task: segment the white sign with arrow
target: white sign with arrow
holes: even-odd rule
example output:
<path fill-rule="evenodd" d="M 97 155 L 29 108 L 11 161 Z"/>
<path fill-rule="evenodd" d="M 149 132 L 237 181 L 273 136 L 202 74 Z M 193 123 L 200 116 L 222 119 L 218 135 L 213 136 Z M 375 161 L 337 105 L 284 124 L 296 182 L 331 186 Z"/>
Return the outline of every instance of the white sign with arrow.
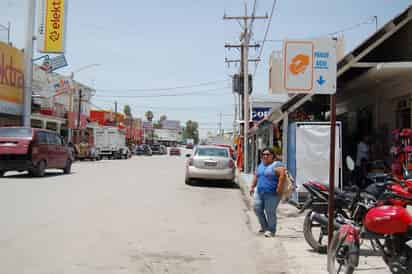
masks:
<path fill-rule="evenodd" d="M 334 94 L 336 91 L 336 73 L 337 69 L 336 54 L 336 46 L 337 42 L 332 38 L 320 38 L 312 40 L 285 40 L 283 48 L 283 88 L 289 93 L 305 93 L 328 94 Z"/>

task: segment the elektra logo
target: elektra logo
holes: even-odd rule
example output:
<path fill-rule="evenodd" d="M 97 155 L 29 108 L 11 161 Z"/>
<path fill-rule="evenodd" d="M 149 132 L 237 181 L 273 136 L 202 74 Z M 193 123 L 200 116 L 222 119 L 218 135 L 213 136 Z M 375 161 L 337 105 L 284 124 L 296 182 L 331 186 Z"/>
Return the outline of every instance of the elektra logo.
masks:
<path fill-rule="evenodd" d="M 10 62 L 7 62 L 6 57 L 4 53 L 0 53 L 0 85 L 11 86 L 9 87 L 18 88 L 23 88 L 24 75 L 22 71 L 14 66 L 13 62 L 13 58 L 11 55 L 8 60 Z"/>

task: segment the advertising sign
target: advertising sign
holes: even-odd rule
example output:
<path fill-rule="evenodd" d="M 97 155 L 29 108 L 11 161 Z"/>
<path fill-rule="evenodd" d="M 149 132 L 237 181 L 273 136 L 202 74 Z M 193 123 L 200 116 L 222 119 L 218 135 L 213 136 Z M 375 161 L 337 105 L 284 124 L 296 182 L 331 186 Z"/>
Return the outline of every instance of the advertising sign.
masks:
<path fill-rule="evenodd" d="M 165 120 L 161 122 L 163 130 L 164 129 L 169 129 L 176 130 L 180 130 L 180 121 L 176 120 Z"/>
<path fill-rule="evenodd" d="M 71 80 L 69 79 L 58 79 L 57 81 L 50 83 L 51 89 L 56 93 L 61 93 L 70 92 L 72 88 Z"/>
<path fill-rule="evenodd" d="M 24 78 L 23 68 L 24 60 L 23 53 L 19 50 L 4 43 L 0 42 L 0 113 L 3 113 L 15 115 L 21 115 L 22 111 Z"/>
<path fill-rule="evenodd" d="M 64 53 L 65 49 L 65 45 L 67 9 L 67 0 L 38 0 L 38 29 L 37 33 L 38 39 L 37 38 L 38 43 L 37 47 L 39 52 L 46 53 Z"/>
<path fill-rule="evenodd" d="M 68 128 L 75 129 L 79 128 L 81 129 L 85 129 L 87 126 L 87 119 L 86 115 L 82 114 L 80 116 L 80 126 L 78 126 L 78 112 L 69 112 L 67 113 L 68 119 Z"/>
<path fill-rule="evenodd" d="M 269 113 L 271 109 L 272 108 L 255 108 L 255 106 L 252 110 L 252 120 L 255 121 L 259 121 L 265 118 Z"/>
<path fill-rule="evenodd" d="M 52 72 L 60 68 L 62 68 L 68 65 L 66 59 L 64 55 L 59 55 L 53 58 L 45 58 L 42 65 L 39 67 L 43 70 L 47 72 Z"/>
<path fill-rule="evenodd" d="M 299 41 L 288 40 L 284 42 L 283 51 L 284 55 L 283 62 L 283 88 L 290 93 L 307 93 L 328 94 L 332 94 L 336 92 L 336 41 L 331 38 L 322 38 L 318 39 Z"/>
<path fill-rule="evenodd" d="M 153 129 L 153 125 L 152 122 L 148 121 L 143 121 L 142 127 L 144 128 L 142 129 Z"/>

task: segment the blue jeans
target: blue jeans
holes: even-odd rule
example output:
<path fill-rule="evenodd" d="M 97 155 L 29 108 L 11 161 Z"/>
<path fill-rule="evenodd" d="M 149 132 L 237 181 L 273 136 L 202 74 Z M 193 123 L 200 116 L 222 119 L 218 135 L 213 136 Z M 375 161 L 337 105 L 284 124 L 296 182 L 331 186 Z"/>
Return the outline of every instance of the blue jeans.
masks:
<path fill-rule="evenodd" d="M 271 232 L 276 234 L 277 224 L 277 215 L 276 211 L 280 201 L 280 197 L 275 193 L 260 193 L 259 194 L 257 190 L 254 195 L 254 210 L 257 217 L 261 226 L 262 230 Z"/>

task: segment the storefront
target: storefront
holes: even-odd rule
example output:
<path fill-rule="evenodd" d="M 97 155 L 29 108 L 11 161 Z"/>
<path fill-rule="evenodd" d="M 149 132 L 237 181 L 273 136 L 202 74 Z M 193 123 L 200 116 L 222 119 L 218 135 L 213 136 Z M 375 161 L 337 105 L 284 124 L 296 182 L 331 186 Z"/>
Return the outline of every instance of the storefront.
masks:
<path fill-rule="evenodd" d="M 337 66 L 338 84 L 337 97 L 337 120 L 342 123 L 342 153 L 343 159 L 348 155 L 355 159 L 357 145 L 363 136 L 369 136 L 371 141 L 371 160 L 382 160 L 390 163 L 391 132 L 398 128 L 410 128 L 412 121 L 412 83 L 409 78 L 412 73 L 412 51 L 410 45 L 412 38 L 412 8 L 409 8 L 389 22 L 342 59 Z M 329 120 L 329 97 L 324 95 L 300 94 L 292 97 L 278 109 L 272 110 L 268 120 L 273 124 L 282 124 L 282 144 L 288 143 L 288 125 L 298 116 L 304 120 L 323 121 Z M 287 146 L 282 146 L 283 154 L 283 160 L 287 163 Z"/>
<path fill-rule="evenodd" d="M 23 53 L 19 50 L 4 43 L 0 42 L 0 126 L 17 126 L 21 125 L 21 118 L 23 106 Z"/>

